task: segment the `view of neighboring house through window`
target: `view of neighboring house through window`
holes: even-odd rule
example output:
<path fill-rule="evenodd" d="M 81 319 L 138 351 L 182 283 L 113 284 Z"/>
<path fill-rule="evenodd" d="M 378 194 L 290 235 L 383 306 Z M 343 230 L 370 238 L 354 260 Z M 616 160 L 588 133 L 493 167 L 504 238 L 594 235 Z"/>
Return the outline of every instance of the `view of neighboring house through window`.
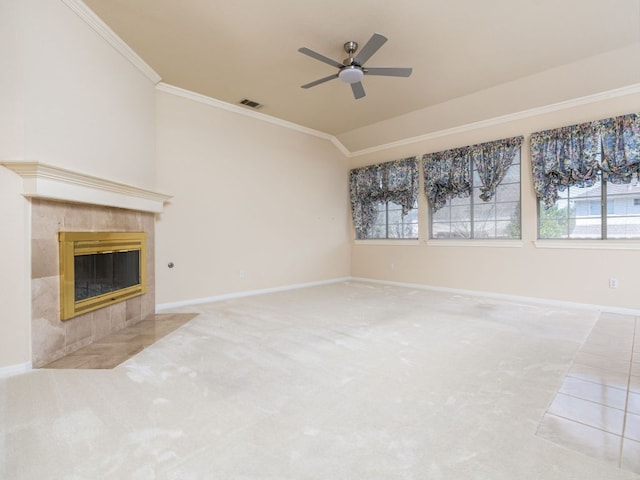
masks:
<path fill-rule="evenodd" d="M 538 237 L 542 239 L 640 239 L 640 186 L 637 182 L 626 184 L 615 184 L 602 180 L 602 174 L 600 174 L 596 183 L 589 187 L 570 187 L 559 193 L 559 197 L 555 204 L 549 208 L 545 208 L 541 201 L 539 207 L 539 216 Z"/>
<path fill-rule="evenodd" d="M 495 195 L 488 201 L 481 200 L 481 184 L 476 165 L 472 163 L 472 196 L 461 198 L 454 198 L 448 201 L 446 205 L 431 215 L 431 239 L 517 239 L 521 238 L 520 225 L 520 153 L 518 149 L 503 179 L 497 187 Z"/>

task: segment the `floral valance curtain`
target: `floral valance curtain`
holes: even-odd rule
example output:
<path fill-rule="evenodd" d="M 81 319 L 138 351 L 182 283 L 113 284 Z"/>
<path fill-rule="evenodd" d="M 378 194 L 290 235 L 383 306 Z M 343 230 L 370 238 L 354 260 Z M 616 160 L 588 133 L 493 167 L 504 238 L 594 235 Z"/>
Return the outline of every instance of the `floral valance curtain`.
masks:
<path fill-rule="evenodd" d="M 571 186 L 588 187 L 596 183 L 600 173 L 605 173 L 607 181 L 614 183 L 629 183 L 640 174 L 640 119 L 636 113 L 623 116 L 533 133 L 530 141 L 534 188 L 537 196 L 547 208 L 553 206 L 557 200 L 560 192 Z"/>
<path fill-rule="evenodd" d="M 600 167 L 602 171 L 606 173 L 606 178 L 608 182 L 619 184 L 624 183 L 629 183 L 634 179 L 640 179 L 640 116 L 636 114 L 630 114 L 600 121 L 600 132 L 602 139 L 602 159 Z"/>
<path fill-rule="evenodd" d="M 402 206 L 402 214 L 406 215 L 416 202 L 418 193 L 418 168 L 416 156 L 404 159 L 350 170 L 350 195 L 353 221 L 357 238 L 365 238 L 373 224 L 375 219 L 376 203 L 381 202 L 391 201 Z"/>
<path fill-rule="evenodd" d="M 470 163 L 470 152 L 468 146 L 445 151 L 427 154 L 423 155 L 422 160 L 425 186 L 425 193 L 434 212 L 445 206 L 448 200 L 458 197 L 468 197 L 472 191 Z"/>
<path fill-rule="evenodd" d="M 480 198 L 486 202 L 491 200 L 495 194 L 497 186 L 501 183 L 520 148 L 523 140 L 523 136 L 519 136 L 506 139 L 498 140 L 469 147 L 471 151 L 471 156 L 482 184 Z"/>
<path fill-rule="evenodd" d="M 495 194 L 496 189 L 503 179 L 522 143 L 523 137 L 519 136 L 435 153 L 426 154 L 422 157 L 425 186 L 425 193 L 434 212 L 445 206 L 448 200 L 458 197 L 467 197 L 471 195 L 473 187 L 471 175 L 471 162 L 475 163 L 481 183 L 481 198 L 485 201 L 489 201 Z"/>

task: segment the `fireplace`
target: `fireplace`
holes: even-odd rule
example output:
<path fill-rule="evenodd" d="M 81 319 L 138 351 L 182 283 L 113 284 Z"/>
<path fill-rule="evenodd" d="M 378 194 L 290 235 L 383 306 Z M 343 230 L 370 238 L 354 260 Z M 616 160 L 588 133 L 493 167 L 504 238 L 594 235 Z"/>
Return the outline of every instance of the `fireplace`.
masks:
<path fill-rule="evenodd" d="M 31 350 L 33 367 L 41 367 L 117 331 L 141 321 L 155 312 L 154 247 L 155 215 L 163 211 L 164 205 L 171 197 L 160 193 L 39 162 L 10 162 L 0 161 L 0 165 L 13 171 L 23 179 L 23 194 L 30 201 L 31 235 Z M 66 284 L 65 298 L 76 304 L 75 278 L 69 283 L 68 273 L 75 269 L 76 256 L 72 253 L 65 256 L 66 262 L 70 258 L 73 263 L 64 267 L 60 266 L 60 231 L 68 235 L 74 232 L 122 232 L 127 233 L 146 232 L 139 242 L 143 245 L 138 254 L 125 254 L 125 260 L 118 260 L 119 253 L 131 248 L 106 248 L 103 252 L 114 252 L 114 267 L 119 262 L 135 262 L 135 256 L 139 255 L 139 273 L 124 280 L 124 288 L 135 288 L 135 280 L 139 278 L 140 292 L 135 291 L 129 298 L 111 301 L 115 296 L 115 285 L 100 288 L 105 290 L 97 295 L 109 299 L 109 303 L 78 313 L 75 305 L 69 310 L 76 314 L 61 321 L 61 281 Z M 87 299 L 79 292 L 78 300 L 83 302 L 89 298 L 90 289 L 86 289 Z M 65 268 L 65 279 L 60 276 L 61 268 Z"/>
<path fill-rule="evenodd" d="M 60 267 L 60 308 L 61 319 L 65 320 L 144 294 L 146 290 L 145 256 L 146 234 L 141 232 L 59 232 Z"/>

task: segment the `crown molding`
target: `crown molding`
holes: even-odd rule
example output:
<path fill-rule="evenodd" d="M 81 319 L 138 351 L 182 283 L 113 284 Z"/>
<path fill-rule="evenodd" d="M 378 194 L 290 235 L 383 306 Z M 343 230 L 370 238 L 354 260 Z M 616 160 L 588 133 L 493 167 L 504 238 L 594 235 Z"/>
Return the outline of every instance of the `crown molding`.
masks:
<path fill-rule="evenodd" d="M 162 82 L 156 85 L 156 90 L 178 96 L 203 104 L 259 120 L 320 138 L 330 141 L 342 154 L 348 157 L 350 153 L 344 146 L 335 136 L 306 127 L 265 114 L 248 110 L 242 107 L 210 97 L 193 92 L 185 89 Z"/>
<path fill-rule="evenodd" d="M 536 116 L 552 113 L 557 111 L 590 104 L 613 98 L 640 93 L 640 83 L 635 84 L 611 90 L 551 104 L 501 116 L 429 133 L 352 152 L 347 155 L 350 158 L 374 153 L 398 147 L 410 145 L 420 142 L 475 130 L 507 123 Z"/>
<path fill-rule="evenodd" d="M 0 164 L 18 174 L 23 180 L 23 196 L 31 198 L 40 198 L 114 207 L 148 212 L 159 213 L 163 211 L 164 203 L 173 197 L 167 195 L 104 179 L 33 161 L 34 162 L 0 162 Z"/>
<path fill-rule="evenodd" d="M 640 83 L 611 90 L 526 110 L 433 132 L 352 152 L 335 136 L 258 112 L 249 111 L 241 107 L 187 90 L 161 82 L 156 85 L 157 90 L 228 111 L 260 120 L 328 140 L 347 158 L 351 158 L 366 155 L 430 140 L 521 120 L 562 110 L 590 104 L 613 98 L 640 93 Z"/>
<path fill-rule="evenodd" d="M 61 0 L 64 4 L 76 14 L 90 27 L 139 70 L 151 81 L 155 84 L 159 83 L 161 79 L 160 75 L 154 70 L 138 55 L 112 30 L 90 9 L 80 0 Z"/>

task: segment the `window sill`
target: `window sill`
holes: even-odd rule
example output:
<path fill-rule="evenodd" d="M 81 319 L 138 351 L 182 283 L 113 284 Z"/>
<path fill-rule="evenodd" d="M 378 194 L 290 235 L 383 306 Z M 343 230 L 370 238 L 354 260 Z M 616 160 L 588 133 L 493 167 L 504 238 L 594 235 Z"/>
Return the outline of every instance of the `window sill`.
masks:
<path fill-rule="evenodd" d="M 590 249 L 613 250 L 640 250 L 640 241 L 636 240 L 552 240 L 537 240 L 533 242 L 536 248 L 567 249 Z"/>
<path fill-rule="evenodd" d="M 420 244 L 419 239 L 360 239 L 358 240 L 354 240 L 354 245 L 382 246 L 416 246 Z"/>
<path fill-rule="evenodd" d="M 481 240 L 477 239 L 463 240 L 446 240 L 431 239 L 424 241 L 428 246 L 447 247 L 481 247 L 504 248 L 521 248 L 523 244 L 522 240 Z"/>

